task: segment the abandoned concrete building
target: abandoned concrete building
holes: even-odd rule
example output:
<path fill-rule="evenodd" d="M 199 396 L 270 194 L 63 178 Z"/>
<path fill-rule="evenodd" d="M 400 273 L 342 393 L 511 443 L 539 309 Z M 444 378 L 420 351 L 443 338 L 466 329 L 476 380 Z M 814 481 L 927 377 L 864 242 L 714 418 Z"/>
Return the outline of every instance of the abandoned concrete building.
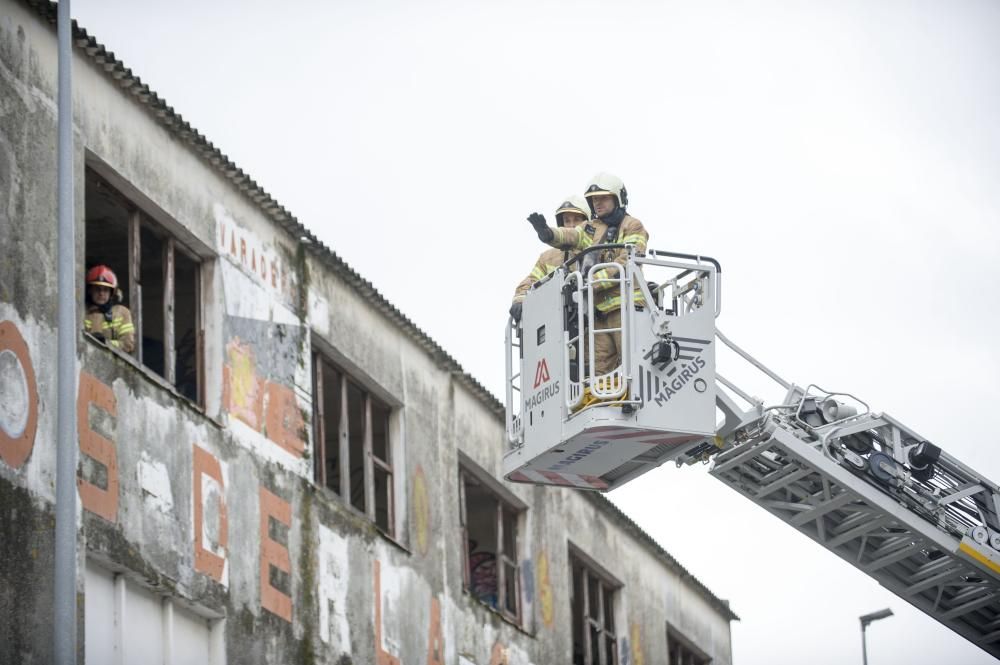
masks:
<path fill-rule="evenodd" d="M 136 349 L 126 354 L 80 332 L 77 345 L 79 663 L 335 663 L 489 665 L 731 664 L 731 609 L 602 496 L 559 488 L 513 485 L 499 479 L 504 443 L 502 405 L 447 354 L 83 29 L 73 37 L 78 312 L 84 307 L 83 272 L 104 263 L 114 270 L 136 326 Z M 44 1 L 0 0 L 0 663 L 50 663 L 53 639 L 52 594 L 56 408 L 56 6 Z"/>

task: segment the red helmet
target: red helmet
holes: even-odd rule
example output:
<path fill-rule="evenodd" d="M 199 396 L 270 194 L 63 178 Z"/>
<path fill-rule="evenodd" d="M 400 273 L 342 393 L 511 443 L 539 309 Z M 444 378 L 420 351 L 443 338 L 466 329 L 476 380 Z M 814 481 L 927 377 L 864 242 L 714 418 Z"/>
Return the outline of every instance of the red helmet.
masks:
<path fill-rule="evenodd" d="M 89 285 L 96 285 L 108 287 L 112 289 L 116 289 L 118 285 L 118 281 L 116 275 L 111 269 L 104 265 L 98 265 L 91 268 L 86 275 L 86 283 Z"/>

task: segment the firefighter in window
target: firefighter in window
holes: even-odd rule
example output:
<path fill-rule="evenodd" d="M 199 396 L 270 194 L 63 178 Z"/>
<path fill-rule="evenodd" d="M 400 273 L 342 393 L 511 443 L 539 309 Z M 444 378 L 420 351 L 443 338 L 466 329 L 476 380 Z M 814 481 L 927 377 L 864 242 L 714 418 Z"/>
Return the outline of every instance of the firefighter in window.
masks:
<path fill-rule="evenodd" d="M 86 275 L 86 312 L 83 323 L 84 331 L 105 344 L 129 354 L 133 352 L 135 345 L 134 327 L 129 308 L 121 304 L 121 296 L 116 275 L 110 268 L 104 265 L 97 265 L 89 269 Z"/>

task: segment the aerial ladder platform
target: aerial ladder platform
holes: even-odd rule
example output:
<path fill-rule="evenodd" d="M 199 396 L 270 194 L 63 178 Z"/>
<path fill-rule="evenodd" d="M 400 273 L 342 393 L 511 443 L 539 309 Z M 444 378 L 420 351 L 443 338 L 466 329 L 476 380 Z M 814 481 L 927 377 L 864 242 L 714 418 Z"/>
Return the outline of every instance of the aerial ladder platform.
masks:
<path fill-rule="evenodd" d="M 711 475 L 879 582 L 886 589 L 1000 659 L 1000 487 L 890 415 L 872 411 L 864 401 L 848 393 L 787 382 L 717 330 L 715 322 L 721 311 L 721 266 L 709 257 L 651 250 L 640 256 L 630 244 L 592 247 L 535 284 L 523 303 L 521 322 L 509 321 L 506 332 L 506 426 L 509 448 L 504 457 L 504 476 L 511 481 L 607 492 L 667 462 L 683 465 L 706 462 Z M 716 349 L 722 345 L 748 364 L 744 368 L 777 383 L 785 393 L 778 403 L 768 404 L 716 372 Z M 621 364 L 603 375 L 595 373 L 595 340 L 601 335 L 620 336 Z M 615 288 L 623 304 L 620 326 L 611 329 L 593 305 L 595 293 Z M 609 249 L 624 257 L 617 262 L 596 262 Z"/>

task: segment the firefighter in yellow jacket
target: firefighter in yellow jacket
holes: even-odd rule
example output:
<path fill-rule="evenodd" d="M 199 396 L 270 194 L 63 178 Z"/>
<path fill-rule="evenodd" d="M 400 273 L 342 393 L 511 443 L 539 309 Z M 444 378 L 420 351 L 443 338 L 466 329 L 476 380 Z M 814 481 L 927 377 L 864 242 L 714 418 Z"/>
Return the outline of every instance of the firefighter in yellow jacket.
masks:
<path fill-rule="evenodd" d="M 644 254 L 647 248 L 648 234 L 640 221 L 627 213 L 628 198 L 626 189 L 621 179 L 611 174 L 601 173 L 594 177 L 588 185 L 585 194 L 594 219 L 573 229 L 548 227 L 542 214 L 534 213 L 528 218 L 541 240 L 555 248 L 564 250 L 581 251 L 597 244 L 633 244 L 639 254 Z M 611 269 L 601 269 L 593 275 L 596 320 L 593 324 L 595 330 L 621 328 L 621 304 L 620 289 L 617 281 L 598 281 L 625 277 L 622 272 Z M 621 333 L 594 334 L 595 371 L 597 376 L 609 373 L 621 364 Z M 615 262 L 624 265 L 627 256 L 626 249 L 604 250 L 596 260 L 601 263 Z M 634 301 L 638 307 L 645 305 L 640 289 L 635 289 Z"/>
<path fill-rule="evenodd" d="M 86 275 L 87 290 L 86 295 L 87 308 L 83 323 L 84 331 L 113 347 L 131 355 L 135 346 L 134 327 L 129 309 L 123 305 L 119 304 L 120 294 L 117 277 L 111 269 L 103 265 L 98 265 L 91 268 Z"/>
<path fill-rule="evenodd" d="M 531 272 L 516 287 L 510 312 L 515 321 L 520 321 L 522 305 L 527 293 L 535 283 L 554 271 L 560 266 L 574 256 L 576 252 L 552 248 L 547 250 L 541 254 Z M 568 196 L 561 204 L 556 211 L 557 228 L 562 229 L 573 229 L 586 222 L 590 217 L 590 210 L 587 201 L 579 195 Z"/>

